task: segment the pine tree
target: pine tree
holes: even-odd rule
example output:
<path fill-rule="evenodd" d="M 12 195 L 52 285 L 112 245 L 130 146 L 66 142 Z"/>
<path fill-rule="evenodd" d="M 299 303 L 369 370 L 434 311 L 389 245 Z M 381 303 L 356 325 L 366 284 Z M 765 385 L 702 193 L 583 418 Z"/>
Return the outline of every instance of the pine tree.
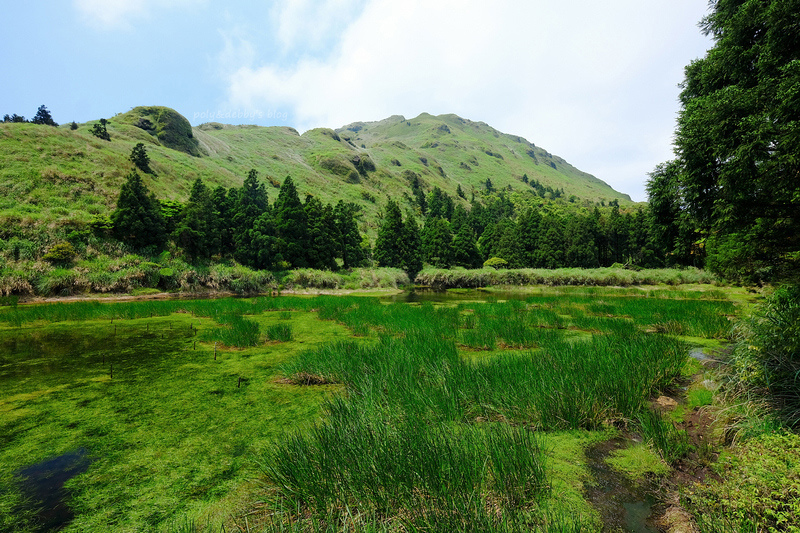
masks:
<path fill-rule="evenodd" d="M 114 228 L 114 237 L 136 249 L 142 249 L 150 247 L 161 249 L 166 243 L 165 223 L 158 200 L 152 195 L 142 181 L 138 173 L 134 171 L 128 175 L 126 182 L 121 188 L 116 210 L 112 213 L 111 218 Z"/>
<path fill-rule="evenodd" d="M 382 225 L 379 229 L 373 253 L 373 257 L 379 267 L 386 267 L 403 268 L 403 259 L 404 257 L 402 243 L 404 238 L 404 228 L 401 211 L 397 203 L 389 198 L 386 208 Z"/>
<path fill-rule="evenodd" d="M 306 200 L 304 208 L 306 213 L 308 230 L 308 266 L 315 269 L 336 270 L 337 266 L 336 258 L 339 254 L 337 250 L 340 240 L 334 214 L 333 208 L 328 204 L 323 205 L 319 198 L 309 195 Z"/>
<path fill-rule="evenodd" d="M 36 114 L 31 122 L 35 124 L 46 125 L 57 127 L 58 125 L 53 119 L 50 113 L 44 105 L 41 105 L 38 109 Z"/>
<path fill-rule="evenodd" d="M 402 231 L 402 267 L 413 284 L 417 274 L 421 271 L 423 266 L 422 257 L 422 246 L 420 232 L 415 218 L 412 213 L 408 213 Z"/>
<path fill-rule="evenodd" d="M 365 266 L 367 262 L 367 255 L 362 245 L 363 240 L 358 228 L 355 218 L 357 207 L 354 203 L 349 203 L 339 200 L 334 210 L 335 224 L 337 229 L 336 234 L 339 239 L 339 255 L 342 259 L 344 268 L 348 269 L 356 267 Z"/>
<path fill-rule="evenodd" d="M 232 230 L 234 245 L 234 257 L 243 264 L 253 266 L 259 263 L 259 242 L 254 242 L 252 231 L 257 220 L 269 211 L 269 207 L 266 189 L 263 183 L 258 183 L 258 172 L 252 168 L 237 195 L 237 199 L 232 220 Z"/>
<path fill-rule="evenodd" d="M 211 193 L 199 177 L 193 185 L 190 197 L 183 209 L 179 222 L 173 234 L 176 245 L 184 250 L 192 260 L 210 258 L 214 248 L 213 237 L 214 225 Z"/>
<path fill-rule="evenodd" d="M 138 168 L 143 172 L 150 174 L 154 174 L 150 167 L 150 159 L 148 155 L 144 144 L 140 142 L 135 145 L 131 152 L 129 158 L 134 164 Z"/>
<path fill-rule="evenodd" d="M 421 232 L 421 240 L 422 260 L 439 268 L 449 268 L 452 263 L 452 236 L 449 223 L 445 219 L 432 216 L 426 218 L 424 226 Z"/>
<path fill-rule="evenodd" d="M 273 207 L 273 217 L 277 239 L 277 252 L 281 254 L 283 260 L 293 267 L 308 267 L 309 238 L 307 216 L 291 177 L 287 176 L 284 181 L 279 191 L 278 197 Z"/>

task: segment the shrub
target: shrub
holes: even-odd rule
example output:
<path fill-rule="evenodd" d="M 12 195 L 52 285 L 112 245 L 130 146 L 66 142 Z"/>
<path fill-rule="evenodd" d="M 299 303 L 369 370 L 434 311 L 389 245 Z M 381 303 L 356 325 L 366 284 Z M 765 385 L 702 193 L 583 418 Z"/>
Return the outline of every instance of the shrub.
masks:
<path fill-rule="evenodd" d="M 71 263 L 74 259 L 76 255 L 76 252 L 72 244 L 68 242 L 63 242 L 53 246 L 43 257 L 43 259 L 53 264 L 64 264 Z"/>
<path fill-rule="evenodd" d="M 506 268 L 508 264 L 506 260 L 498 257 L 493 257 L 486 260 L 483 265 L 485 268 L 489 268 L 502 269 Z"/>

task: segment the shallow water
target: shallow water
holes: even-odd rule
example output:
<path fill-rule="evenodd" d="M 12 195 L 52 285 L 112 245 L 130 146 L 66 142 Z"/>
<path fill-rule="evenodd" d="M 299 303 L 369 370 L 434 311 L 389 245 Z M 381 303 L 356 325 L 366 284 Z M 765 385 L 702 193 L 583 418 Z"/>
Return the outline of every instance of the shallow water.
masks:
<path fill-rule="evenodd" d="M 86 449 L 79 449 L 19 470 L 15 473 L 19 479 L 22 491 L 30 500 L 30 506 L 38 510 L 37 515 L 37 521 L 34 531 L 38 533 L 57 531 L 66 526 L 74 518 L 74 514 L 65 501 L 68 495 L 64 487 L 65 483 L 73 477 L 86 471 L 91 462 Z"/>
<path fill-rule="evenodd" d="M 612 468 L 605 459 L 612 450 L 623 448 L 628 444 L 626 440 L 618 438 L 591 446 L 586 451 L 587 463 L 595 484 L 587 489 L 587 497 L 594 507 L 600 512 L 604 527 L 603 531 L 614 532 L 621 531 L 633 533 L 657 533 L 658 529 L 649 523 L 652 507 L 656 503 L 646 484 L 633 482 L 628 477 Z"/>

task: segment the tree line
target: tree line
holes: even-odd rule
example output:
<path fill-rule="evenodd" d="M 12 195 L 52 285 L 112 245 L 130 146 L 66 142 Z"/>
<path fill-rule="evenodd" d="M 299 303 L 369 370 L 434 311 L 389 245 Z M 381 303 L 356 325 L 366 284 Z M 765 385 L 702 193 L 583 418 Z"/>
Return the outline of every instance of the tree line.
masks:
<path fill-rule="evenodd" d="M 240 188 L 209 188 L 198 177 L 185 204 L 158 201 L 148 190 L 137 171 L 131 172 L 121 189 L 117 206 L 110 218 L 96 217 L 93 229 L 106 232 L 135 249 L 161 250 L 171 241 L 190 262 L 230 257 L 254 269 L 310 268 L 328 270 L 374 265 L 404 269 L 413 278 L 426 263 L 439 268 L 488 266 L 518 268 L 596 267 L 623 264 L 636 267 L 658 267 L 670 264 L 670 254 L 658 247 L 648 210 L 642 207 L 624 213 L 617 204 L 602 212 L 596 207 L 592 211 L 562 204 L 517 205 L 503 191 L 473 200 L 468 206 L 436 187 L 424 195 L 418 183 L 406 197 L 405 212 L 398 202 L 390 198 L 380 216 L 375 244 L 371 246 L 359 229 L 361 207 L 341 200 L 332 206 L 309 194 L 302 202 L 291 176 L 285 179 L 274 202 L 270 204 L 265 183 L 259 182 L 257 170 L 251 170 Z"/>
<path fill-rule="evenodd" d="M 269 203 L 265 184 L 259 182 L 257 171 L 251 169 L 241 188 L 207 187 L 199 177 L 194 183 L 188 201 L 183 205 L 159 201 L 149 191 L 137 171 L 130 172 L 120 191 L 117 207 L 108 220 L 98 216 L 93 223 L 94 229 L 111 233 L 114 237 L 136 249 L 161 250 L 171 239 L 190 261 L 200 261 L 218 257 L 232 257 L 242 264 L 257 269 L 309 268 L 335 270 L 340 266 L 349 268 L 367 265 L 367 256 L 357 224 L 358 206 L 340 200 L 336 205 L 324 204 L 317 198 L 309 194 L 302 203 L 290 176 L 285 179 L 273 204 Z"/>

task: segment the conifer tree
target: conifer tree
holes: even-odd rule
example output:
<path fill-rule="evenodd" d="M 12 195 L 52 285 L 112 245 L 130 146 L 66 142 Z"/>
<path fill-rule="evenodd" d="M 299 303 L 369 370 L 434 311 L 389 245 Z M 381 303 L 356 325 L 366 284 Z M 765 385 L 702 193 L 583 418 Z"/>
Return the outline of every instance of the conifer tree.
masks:
<path fill-rule="evenodd" d="M 41 105 L 38 109 L 36 114 L 31 122 L 35 124 L 46 125 L 57 127 L 58 125 L 53 119 L 50 113 L 44 105 Z"/>
<path fill-rule="evenodd" d="M 212 200 L 210 192 L 201 179 L 197 178 L 194 183 L 188 200 L 182 211 L 180 220 L 173 234 L 177 246 L 183 249 L 192 260 L 210 258 L 214 249 L 213 238 L 214 225 Z"/>
<path fill-rule="evenodd" d="M 379 267 L 386 267 L 403 268 L 404 251 L 403 253 L 404 228 L 401 211 L 397 203 L 389 199 L 385 210 L 383 222 L 378 232 L 373 254 L 374 259 Z"/>
<path fill-rule="evenodd" d="M 337 266 L 336 260 L 338 244 L 340 240 L 333 209 L 329 204 L 324 205 L 317 197 L 308 195 L 304 207 L 306 213 L 308 229 L 308 247 L 307 254 L 309 267 L 315 269 L 336 270 Z"/>
<path fill-rule="evenodd" d="M 257 220 L 264 215 L 269 212 L 269 207 L 266 189 L 263 183 L 258 183 L 258 172 L 253 168 L 249 173 L 237 195 L 237 199 L 232 220 L 232 230 L 234 245 L 234 257 L 243 264 L 253 266 L 259 263 L 259 243 L 253 241 L 252 231 Z"/>
<path fill-rule="evenodd" d="M 413 284 L 417 274 L 421 271 L 423 266 L 422 257 L 422 247 L 419 227 L 412 213 L 408 213 L 402 231 L 402 267 L 406 272 Z"/>
<path fill-rule="evenodd" d="M 112 213 L 111 218 L 114 228 L 114 236 L 121 241 L 131 246 L 135 249 L 142 249 L 150 247 L 161 249 L 166 243 L 165 223 L 158 200 L 152 195 L 142 181 L 137 172 L 134 171 L 128 175 L 126 182 L 121 188 L 116 210 Z"/>
<path fill-rule="evenodd" d="M 452 237 L 450 225 L 444 218 L 433 216 L 428 216 L 421 232 L 421 240 L 422 260 L 439 268 L 449 268 L 452 263 Z"/>
<path fill-rule="evenodd" d="M 357 207 L 355 204 L 349 203 L 339 200 L 334 210 L 335 224 L 337 229 L 336 234 L 339 239 L 339 255 L 342 259 L 344 268 L 348 269 L 361 266 L 365 266 L 367 262 L 367 254 L 362 245 L 363 240 L 358 228 L 355 217 Z"/>
<path fill-rule="evenodd" d="M 273 207 L 273 218 L 275 227 L 277 252 L 281 254 L 283 260 L 293 267 L 308 267 L 308 259 L 309 241 L 307 216 L 291 177 L 287 176 L 279 191 L 278 197 Z"/>

